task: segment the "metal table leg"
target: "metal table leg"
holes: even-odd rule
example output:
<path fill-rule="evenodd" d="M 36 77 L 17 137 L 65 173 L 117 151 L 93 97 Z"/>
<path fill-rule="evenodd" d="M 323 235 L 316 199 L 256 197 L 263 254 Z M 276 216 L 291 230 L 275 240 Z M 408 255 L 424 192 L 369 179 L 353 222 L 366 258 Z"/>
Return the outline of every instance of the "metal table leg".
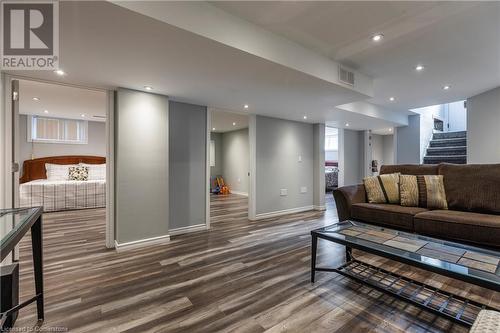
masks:
<path fill-rule="evenodd" d="M 42 229 L 42 217 L 41 215 L 31 227 L 32 249 L 33 255 L 34 273 L 35 287 L 37 307 L 37 313 L 39 322 L 44 320 L 44 307 L 43 284 L 43 256 Z"/>

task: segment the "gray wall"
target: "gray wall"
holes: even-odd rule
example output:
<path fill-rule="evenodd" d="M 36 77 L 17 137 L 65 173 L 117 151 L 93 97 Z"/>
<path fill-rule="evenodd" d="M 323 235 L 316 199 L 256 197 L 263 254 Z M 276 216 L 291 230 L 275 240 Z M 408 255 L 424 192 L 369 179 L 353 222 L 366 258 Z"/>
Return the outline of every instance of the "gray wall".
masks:
<path fill-rule="evenodd" d="M 394 155 L 393 146 L 393 135 L 382 135 L 372 134 L 372 159 L 378 161 L 379 170 L 382 165 L 387 165 L 394 164 L 394 160 L 393 153 Z"/>
<path fill-rule="evenodd" d="M 396 136 L 397 164 L 402 164 L 406 163 L 411 164 L 420 164 L 420 115 L 412 115 L 408 117 L 408 126 L 400 127 L 396 128 Z"/>
<path fill-rule="evenodd" d="M 32 158 L 38 158 L 51 156 L 72 155 L 83 155 L 106 156 L 105 122 L 88 121 L 88 144 L 70 144 L 48 143 L 36 143 L 28 142 L 27 137 L 27 115 L 20 115 L 19 120 L 19 130 L 20 162 L 21 168 L 23 162 Z"/>
<path fill-rule="evenodd" d="M 170 101 L 169 106 L 169 183 L 170 188 L 169 195 L 170 200 L 169 225 L 170 230 L 203 224 L 205 224 L 206 206 L 206 168 L 206 124 L 207 110 L 205 106 L 201 106 Z"/>
<path fill-rule="evenodd" d="M 314 124 L 313 129 L 313 156 L 314 160 L 313 171 L 314 184 L 313 189 L 313 203 L 316 209 L 321 209 L 325 208 L 325 124 Z"/>
<path fill-rule="evenodd" d="M 256 116 L 256 123 L 256 191 L 255 195 L 256 201 L 256 213 L 260 214 L 311 206 L 313 205 L 313 125 L 309 124 L 266 117 Z M 288 196 L 280 196 L 280 189 L 287 189 Z M 299 193 L 302 186 L 307 186 L 307 193 Z M 301 155 L 301 162 L 298 161 Z"/>
<path fill-rule="evenodd" d="M 344 184 L 345 186 L 359 184 L 362 182 L 364 171 L 364 131 L 349 130 L 343 129 L 343 145 L 342 149 L 343 159 L 343 172 Z"/>
<path fill-rule="evenodd" d="M 118 243 L 123 243 L 167 235 L 169 230 L 168 219 L 168 114 L 168 97 L 164 96 L 125 89 L 119 89 L 116 96 L 115 123 L 115 200 L 116 236 Z"/>
<path fill-rule="evenodd" d="M 500 87 L 494 89 L 467 99 L 467 163 L 500 163 Z"/>
<path fill-rule="evenodd" d="M 249 169 L 249 134 L 248 129 L 241 129 L 241 130 L 226 132 L 222 134 L 222 150 L 220 150 L 222 157 L 222 174 L 226 183 L 229 185 L 232 191 L 240 192 L 242 194 L 248 194 L 249 179 L 248 175 Z"/>
<path fill-rule="evenodd" d="M 223 173 L 222 166 L 222 133 L 216 133 L 212 132 L 210 136 L 211 138 L 215 143 L 215 166 L 210 168 L 210 173 L 211 177 L 213 177 L 224 174 Z"/>
<path fill-rule="evenodd" d="M 383 164 L 387 165 L 391 165 L 394 164 L 394 135 L 384 135 L 383 138 Z"/>

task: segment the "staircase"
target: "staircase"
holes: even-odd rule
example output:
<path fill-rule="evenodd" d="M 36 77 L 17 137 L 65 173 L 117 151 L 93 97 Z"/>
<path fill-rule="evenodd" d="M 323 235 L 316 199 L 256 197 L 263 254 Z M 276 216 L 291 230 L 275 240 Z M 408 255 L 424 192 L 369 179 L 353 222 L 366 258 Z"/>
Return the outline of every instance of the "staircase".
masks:
<path fill-rule="evenodd" d="M 428 147 L 426 156 L 424 158 L 424 164 L 437 164 L 443 162 L 459 164 L 466 164 L 466 154 L 467 156 L 466 148 L 467 144 L 466 131 L 462 131 L 458 132 L 454 132 L 434 133 L 433 138 L 430 142 Z"/>

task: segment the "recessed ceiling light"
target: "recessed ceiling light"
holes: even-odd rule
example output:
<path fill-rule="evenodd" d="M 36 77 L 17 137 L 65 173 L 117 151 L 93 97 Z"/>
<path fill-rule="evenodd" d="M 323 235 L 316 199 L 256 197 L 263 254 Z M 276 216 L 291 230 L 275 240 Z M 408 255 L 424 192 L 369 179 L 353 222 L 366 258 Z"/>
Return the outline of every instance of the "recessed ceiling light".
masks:
<path fill-rule="evenodd" d="M 422 65 L 417 65 L 415 68 L 416 71 L 422 71 L 424 68 L 424 66 Z"/>
<path fill-rule="evenodd" d="M 44 113 L 48 114 L 50 112 L 48 110 L 44 110 Z"/>
<path fill-rule="evenodd" d="M 86 117 L 85 114 L 81 114 L 81 117 L 85 118 Z"/>
<path fill-rule="evenodd" d="M 350 126 L 349 123 L 346 123 L 345 126 L 348 127 Z"/>
<path fill-rule="evenodd" d="M 303 119 L 306 120 L 307 118 L 306 114 L 305 116 L 304 114 Z"/>
<path fill-rule="evenodd" d="M 217 129 L 214 127 L 213 126 L 212 131 L 215 131 Z"/>
<path fill-rule="evenodd" d="M 55 70 L 54 73 L 60 76 L 62 76 L 66 74 L 63 70 L 59 69 L 57 70 Z"/>
<path fill-rule="evenodd" d="M 150 91 L 154 89 L 150 86 L 144 86 L 144 89 L 148 91 Z"/>
<path fill-rule="evenodd" d="M 236 126 L 236 122 L 233 122 L 232 125 L 235 126 Z"/>
<path fill-rule="evenodd" d="M 31 98 L 35 101 L 39 101 L 40 99 L 37 97 L 36 97 Z"/>
<path fill-rule="evenodd" d="M 244 106 L 245 109 L 248 109 L 249 107 L 248 103 L 247 105 L 246 103 Z"/>
<path fill-rule="evenodd" d="M 443 90 L 449 90 L 451 87 L 449 85 L 445 85 L 444 87 L 443 85 Z"/>
<path fill-rule="evenodd" d="M 390 97 L 389 100 L 392 101 L 390 102 L 395 101 L 395 97 Z"/>
<path fill-rule="evenodd" d="M 374 35 L 371 37 L 372 41 L 377 42 L 382 40 L 384 36 L 383 34 L 378 34 Z"/>

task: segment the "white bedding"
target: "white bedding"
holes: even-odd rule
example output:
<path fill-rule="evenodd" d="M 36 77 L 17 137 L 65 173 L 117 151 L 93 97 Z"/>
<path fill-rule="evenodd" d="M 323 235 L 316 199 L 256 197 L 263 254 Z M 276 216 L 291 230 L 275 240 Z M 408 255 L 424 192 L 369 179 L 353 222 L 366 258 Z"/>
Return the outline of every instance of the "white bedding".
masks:
<path fill-rule="evenodd" d="M 20 185 L 20 207 L 44 206 L 44 212 L 92 208 L 106 207 L 106 180 L 74 181 L 51 181 L 44 179 L 27 182 Z"/>

